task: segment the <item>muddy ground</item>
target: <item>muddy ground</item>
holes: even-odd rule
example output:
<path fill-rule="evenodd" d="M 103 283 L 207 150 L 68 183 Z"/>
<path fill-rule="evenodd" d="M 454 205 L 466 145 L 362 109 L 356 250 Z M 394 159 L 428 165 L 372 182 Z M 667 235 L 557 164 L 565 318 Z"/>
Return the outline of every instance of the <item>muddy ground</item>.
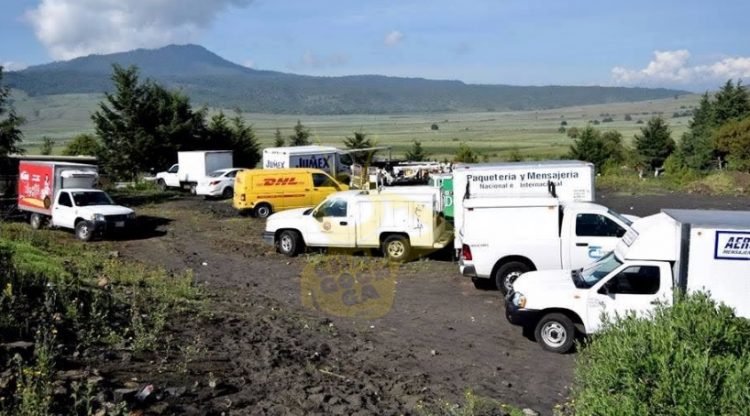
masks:
<path fill-rule="evenodd" d="M 137 385 L 152 382 L 168 401 L 151 407 L 149 411 L 188 414 L 398 414 L 419 412 L 419 402 L 433 408 L 442 400 L 459 402 L 467 389 L 512 405 L 551 415 L 554 406 L 566 400 L 572 379 L 575 356 L 546 353 L 505 320 L 500 292 L 476 290 L 470 280 L 459 275 L 457 266 L 446 256 L 417 261 L 391 269 L 380 260 L 359 256 L 329 257 L 316 253 L 289 259 L 275 253 L 259 239 L 264 223 L 256 219 L 238 217 L 227 201 L 208 201 L 183 195 L 159 202 L 132 200 L 147 232 L 135 239 L 112 243 L 122 256 L 176 270 L 192 269 L 208 297 L 203 313 L 176 318 L 168 329 L 182 346 L 169 357 L 114 357 L 104 369 L 108 376 Z M 688 208 L 750 209 L 749 198 L 713 197 L 683 194 L 638 196 L 600 192 L 600 202 L 623 213 L 648 216 L 663 207 Z M 372 273 L 377 297 L 364 300 L 379 305 L 371 309 L 336 303 L 346 288 L 325 286 L 319 278 L 339 266 L 335 261 L 356 264 L 350 274 Z"/>

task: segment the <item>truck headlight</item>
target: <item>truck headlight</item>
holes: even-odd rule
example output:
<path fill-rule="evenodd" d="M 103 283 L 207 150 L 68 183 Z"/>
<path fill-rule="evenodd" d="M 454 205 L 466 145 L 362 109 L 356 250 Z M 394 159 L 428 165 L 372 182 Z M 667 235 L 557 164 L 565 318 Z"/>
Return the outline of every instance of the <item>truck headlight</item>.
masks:
<path fill-rule="evenodd" d="M 99 222 L 104 222 L 105 220 L 105 216 L 102 214 L 94 214 L 94 221 Z"/>
<path fill-rule="evenodd" d="M 526 304 L 526 297 L 522 294 L 519 292 L 514 292 L 511 298 L 511 303 L 515 306 L 519 308 L 524 308 Z"/>

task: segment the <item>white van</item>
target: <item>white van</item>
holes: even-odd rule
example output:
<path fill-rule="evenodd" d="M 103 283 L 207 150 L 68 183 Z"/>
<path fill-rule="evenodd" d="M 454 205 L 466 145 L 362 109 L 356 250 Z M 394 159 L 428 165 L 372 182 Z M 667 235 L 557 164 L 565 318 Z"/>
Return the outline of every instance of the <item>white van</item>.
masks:
<path fill-rule="evenodd" d="M 675 290 L 709 292 L 713 298 L 733 308 L 738 316 L 750 319 L 750 211 L 679 210 L 674 209 L 638 220 L 617 245 L 616 250 L 583 269 L 552 270 L 527 273 L 518 278 L 513 286 L 513 291 L 506 299 L 506 316 L 511 323 L 522 326 L 528 331 L 533 330 L 536 339 L 544 349 L 562 353 L 572 348 L 576 333 L 593 334 L 601 328 L 603 315 L 608 318 L 629 313 L 645 318 L 658 302 L 672 303 Z"/>

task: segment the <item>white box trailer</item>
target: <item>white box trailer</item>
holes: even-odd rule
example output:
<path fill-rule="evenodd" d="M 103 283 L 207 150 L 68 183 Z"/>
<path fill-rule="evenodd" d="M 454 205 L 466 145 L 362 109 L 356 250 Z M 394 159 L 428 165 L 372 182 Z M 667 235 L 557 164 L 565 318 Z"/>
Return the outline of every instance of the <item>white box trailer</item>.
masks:
<path fill-rule="evenodd" d="M 478 164 L 456 164 L 453 168 L 453 212 L 456 229 L 463 227 L 463 203 L 465 199 L 486 197 L 527 196 L 545 197 L 549 195 L 549 186 L 550 182 L 554 185 L 557 198 L 563 202 L 593 202 L 595 198 L 595 168 L 592 163 L 579 161 L 541 161 L 537 162 L 525 162 Z M 462 242 L 458 234 L 454 241 L 454 249 L 460 250 Z"/>
<path fill-rule="evenodd" d="M 265 148 L 263 151 L 263 169 L 311 168 L 323 170 L 335 177 L 339 177 L 339 175 L 350 175 L 352 162 L 348 152 L 332 146 L 325 146 L 312 145 L 308 146 L 297 146 Z"/>
<path fill-rule="evenodd" d="M 163 189 L 170 187 L 194 189 L 199 181 L 214 171 L 233 167 L 233 152 L 230 150 L 212 150 L 208 151 L 185 151 L 177 153 L 177 157 L 178 163 L 170 167 L 167 171 L 156 174 L 156 181 L 158 186 Z"/>
<path fill-rule="evenodd" d="M 630 313 L 646 318 L 658 302 L 672 304 L 677 289 L 686 292 L 700 291 L 709 292 L 712 298 L 733 308 L 738 316 L 750 319 L 750 211 L 673 210 L 667 209 L 658 214 L 638 220 L 619 242 L 615 250 L 586 268 L 574 270 L 558 270 L 526 273 L 516 280 L 511 294 L 506 299 L 506 316 L 513 323 L 534 331 L 537 341 L 548 351 L 565 352 L 571 349 L 576 331 L 591 335 L 600 330 L 603 323 L 602 316 L 609 318 Z"/>

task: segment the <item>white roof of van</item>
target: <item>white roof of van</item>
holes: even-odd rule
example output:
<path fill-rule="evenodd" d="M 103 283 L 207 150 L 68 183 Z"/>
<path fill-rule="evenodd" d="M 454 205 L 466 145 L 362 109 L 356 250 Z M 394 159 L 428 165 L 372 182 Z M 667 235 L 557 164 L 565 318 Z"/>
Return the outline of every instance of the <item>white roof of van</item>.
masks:
<path fill-rule="evenodd" d="M 276 151 L 285 152 L 304 153 L 308 152 L 329 151 L 335 151 L 340 149 L 333 146 L 327 146 L 310 145 L 306 146 L 295 146 L 279 147 L 265 148 L 264 151 Z"/>
<path fill-rule="evenodd" d="M 487 163 L 473 164 L 458 163 L 453 166 L 454 172 L 462 169 L 471 170 L 491 170 L 501 168 L 511 169 L 518 168 L 560 167 L 580 167 L 589 166 L 593 167 L 593 163 L 575 160 L 544 160 L 546 161 L 522 162 Z"/>
<path fill-rule="evenodd" d="M 721 227 L 746 228 L 750 228 L 750 211 L 709 210 L 666 209 L 662 212 L 681 223 L 699 227 Z"/>

